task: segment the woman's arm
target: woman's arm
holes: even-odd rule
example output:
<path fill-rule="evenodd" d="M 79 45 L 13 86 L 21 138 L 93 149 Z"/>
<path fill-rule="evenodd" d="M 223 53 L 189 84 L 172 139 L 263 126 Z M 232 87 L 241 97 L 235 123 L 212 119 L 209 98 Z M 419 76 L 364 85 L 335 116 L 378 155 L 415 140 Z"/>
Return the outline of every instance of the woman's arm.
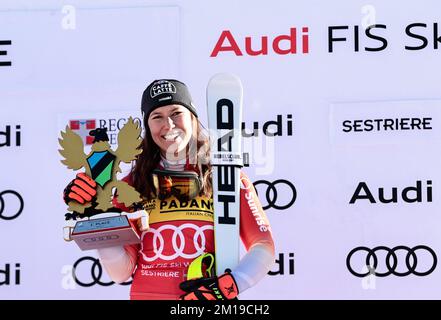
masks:
<path fill-rule="evenodd" d="M 269 222 L 258 198 L 254 187 L 252 183 L 245 174 L 241 172 L 241 185 L 240 196 L 241 200 L 240 223 L 240 233 L 241 239 L 245 246 L 247 252 L 242 258 L 237 266 L 232 271 L 233 276 L 236 280 L 238 287 L 240 293 L 254 285 L 259 281 L 267 274 L 275 260 L 274 251 L 274 243 Z"/>
<path fill-rule="evenodd" d="M 137 260 L 137 252 L 136 246 L 132 245 L 126 246 L 119 246 L 111 247 L 107 248 L 97 249 L 98 256 L 101 263 L 104 267 L 109 276 L 113 281 L 117 283 L 121 283 L 127 281 L 132 275 L 136 266 Z"/>

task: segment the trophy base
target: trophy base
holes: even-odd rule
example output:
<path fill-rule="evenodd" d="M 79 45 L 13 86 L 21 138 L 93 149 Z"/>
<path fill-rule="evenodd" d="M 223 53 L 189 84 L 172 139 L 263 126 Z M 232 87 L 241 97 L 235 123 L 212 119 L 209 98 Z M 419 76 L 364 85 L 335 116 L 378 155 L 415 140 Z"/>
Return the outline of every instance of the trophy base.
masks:
<path fill-rule="evenodd" d="M 120 215 L 100 218 L 98 214 L 92 219 L 77 221 L 70 235 L 70 239 L 75 241 L 82 251 L 117 246 L 140 243 L 141 239 L 140 235 L 131 225 L 127 216 L 125 215 Z"/>

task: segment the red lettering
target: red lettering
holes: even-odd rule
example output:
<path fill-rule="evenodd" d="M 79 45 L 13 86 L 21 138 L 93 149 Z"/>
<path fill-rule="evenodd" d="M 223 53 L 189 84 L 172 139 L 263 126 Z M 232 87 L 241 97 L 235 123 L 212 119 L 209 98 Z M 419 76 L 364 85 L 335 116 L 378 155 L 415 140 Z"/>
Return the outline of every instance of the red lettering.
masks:
<path fill-rule="evenodd" d="M 238 45 L 230 31 L 226 30 L 223 30 L 210 56 L 211 57 L 216 57 L 220 51 L 233 51 L 237 56 L 241 56 L 243 55 Z M 226 39 L 229 43 L 229 45 L 223 45 L 223 44 Z"/>
<path fill-rule="evenodd" d="M 251 56 L 263 55 L 267 55 L 268 53 L 268 38 L 267 36 L 263 36 L 262 38 L 261 36 L 261 49 L 258 51 L 254 51 L 251 47 L 251 37 L 246 37 L 245 40 L 245 49 L 247 53 Z"/>
<path fill-rule="evenodd" d="M 293 27 L 289 30 L 289 34 L 283 34 L 276 36 L 272 42 L 272 48 L 274 53 L 280 55 L 297 54 L 297 28 Z M 243 53 L 232 33 L 228 30 L 223 30 L 210 56 L 211 57 L 217 57 L 220 52 L 232 52 L 237 56 L 243 56 Z M 260 36 L 260 44 L 258 38 L 254 39 L 250 36 L 246 36 L 244 40 L 245 48 L 245 53 L 250 56 L 267 55 L 271 49 L 268 48 L 268 44 L 271 39 L 267 36 Z M 309 54 L 309 37 L 308 33 L 309 29 L 308 27 L 301 27 L 301 35 L 299 32 L 299 52 Z"/>
<path fill-rule="evenodd" d="M 290 28 L 290 35 L 281 35 L 275 38 L 273 42 L 273 50 L 277 53 L 282 55 L 289 54 L 295 54 L 296 52 L 296 28 Z M 285 40 L 289 41 L 289 47 L 288 49 L 284 49 L 280 48 L 280 42 L 282 41 Z"/>
<path fill-rule="evenodd" d="M 302 43 L 303 53 L 308 53 L 309 51 L 309 38 L 307 32 L 308 34 L 308 27 L 304 27 L 303 26 L 302 31 L 304 34 L 302 36 Z"/>

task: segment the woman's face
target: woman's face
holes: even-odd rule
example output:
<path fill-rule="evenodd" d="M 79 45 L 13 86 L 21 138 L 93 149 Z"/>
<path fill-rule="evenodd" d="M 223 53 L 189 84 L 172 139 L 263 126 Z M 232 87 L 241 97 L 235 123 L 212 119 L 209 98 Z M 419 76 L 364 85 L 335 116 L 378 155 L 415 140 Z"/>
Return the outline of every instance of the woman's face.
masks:
<path fill-rule="evenodd" d="M 186 108 L 180 105 L 175 104 L 173 105 L 169 105 L 157 108 L 149 114 L 148 123 L 153 140 L 160 149 L 163 155 L 179 153 L 185 149 L 191 138 L 192 134 L 192 121 L 191 112 Z"/>

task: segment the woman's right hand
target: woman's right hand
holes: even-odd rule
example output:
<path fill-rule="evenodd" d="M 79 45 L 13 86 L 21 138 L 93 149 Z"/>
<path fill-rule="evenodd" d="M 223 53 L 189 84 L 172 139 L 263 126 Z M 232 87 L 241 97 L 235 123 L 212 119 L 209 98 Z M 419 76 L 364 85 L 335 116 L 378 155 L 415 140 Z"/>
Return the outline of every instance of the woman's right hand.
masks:
<path fill-rule="evenodd" d="M 95 199 L 96 195 L 96 191 L 97 185 L 95 181 L 90 177 L 84 173 L 78 173 L 75 179 L 70 182 L 64 190 L 63 195 L 63 199 L 66 204 L 72 201 L 75 201 L 81 204 L 84 204 L 90 202 Z"/>

